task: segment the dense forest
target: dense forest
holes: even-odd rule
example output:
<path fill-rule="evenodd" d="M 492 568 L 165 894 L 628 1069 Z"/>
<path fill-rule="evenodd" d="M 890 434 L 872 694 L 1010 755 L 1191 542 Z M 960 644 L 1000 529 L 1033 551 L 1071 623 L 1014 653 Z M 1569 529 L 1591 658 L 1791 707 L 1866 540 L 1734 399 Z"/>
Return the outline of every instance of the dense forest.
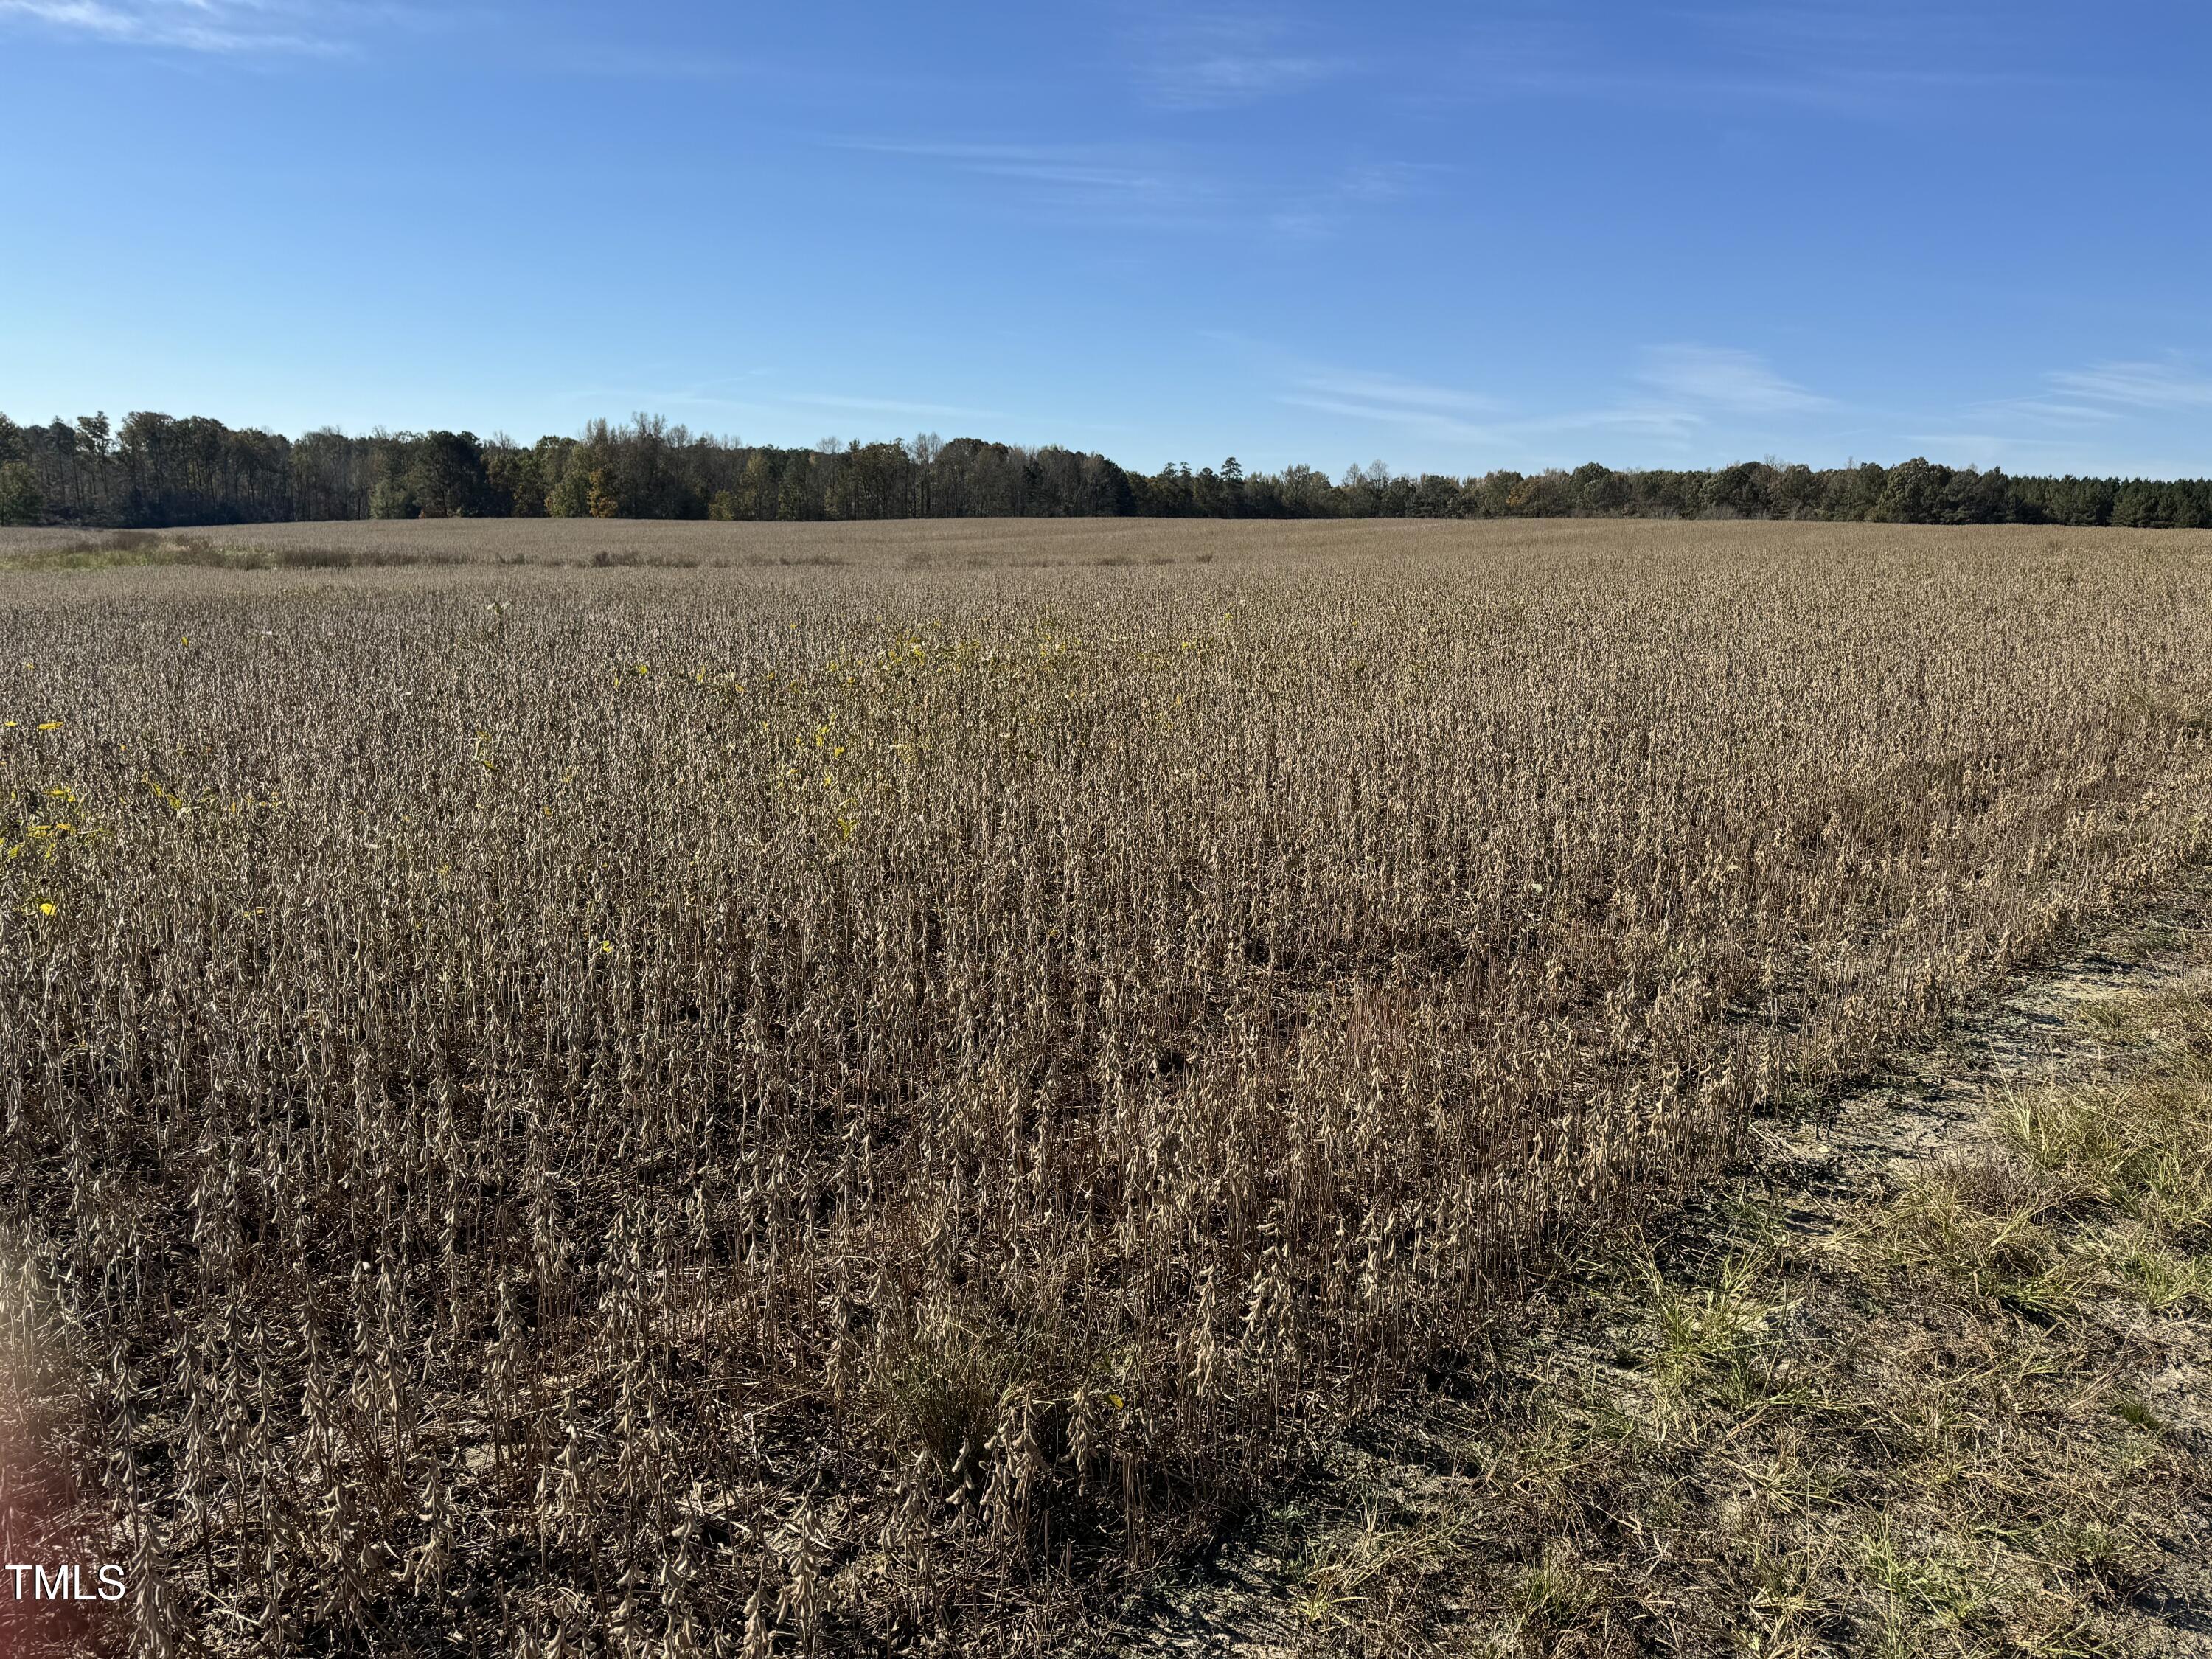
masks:
<path fill-rule="evenodd" d="M 1795 518 L 1945 524 L 2009 522 L 2156 528 L 2212 526 L 2212 482 L 2014 476 L 1916 459 L 1826 470 L 1754 461 L 1711 471 L 1614 471 L 1593 462 L 1569 472 L 1397 475 L 1379 462 L 1334 478 L 1308 466 L 1249 473 L 1231 457 L 1218 468 L 1173 465 L 1146 476 L 1092 453 L 924 435 L 905 441 L 823 441 L 809 450 L 747 445 L 642 415 L 621 426 L 595 421 L 578 437 L 543 437 L 532 445 L 445 431 L 351 436 L 325 428 L 295 439 L 204 418 L 137 412 L 115 427 L 105 415 L 21 426 L 0 414 L 0 523 L 131 527 L 372 518 L 488 516 L 813 520 L 919 517 L 1135 515 L 1229 518 L 1597 516 Z"/>

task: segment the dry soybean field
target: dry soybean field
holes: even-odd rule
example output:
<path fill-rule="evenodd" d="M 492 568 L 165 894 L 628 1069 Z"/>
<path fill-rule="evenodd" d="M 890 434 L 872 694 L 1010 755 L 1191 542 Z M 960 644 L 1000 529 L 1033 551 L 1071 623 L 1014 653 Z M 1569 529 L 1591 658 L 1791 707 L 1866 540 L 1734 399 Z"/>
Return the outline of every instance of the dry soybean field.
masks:
<path fill-rule="evenodd" d="M 778 526 L 447 521 L 205 532 L 82 545 L 60 532 L 0 532 L 0 1536 L 7 1561 L 116 1563 L 128 1595 L 17 1620 L 19 1651 L 249 1654 L 1051 1654 L 1408 1382 L 1468 1357 L 1559 1241 L 1620 1225 L 1712 1176 L 1755 1118 L 1833 1087 L 2079 923 L 2153 889 L 2212 842 L 2212 534 L 1771 524 L 1080 522 Z"/>

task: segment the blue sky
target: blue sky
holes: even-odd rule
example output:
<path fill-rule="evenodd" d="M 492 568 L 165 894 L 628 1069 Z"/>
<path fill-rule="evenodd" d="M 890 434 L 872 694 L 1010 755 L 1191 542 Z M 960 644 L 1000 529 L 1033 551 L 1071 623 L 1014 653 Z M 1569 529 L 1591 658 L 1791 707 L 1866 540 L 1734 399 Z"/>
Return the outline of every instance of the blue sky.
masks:
<path fill-rule="evenodd" d="M 283 428 L 458 426 L 529 437 L 641 410 L 759 442 L 936 432 L 1097 447 L 1131 465 L 1386 461 L 1400 470 L 1708 465 L 1769 454 L 1822 465 L 1915 455 L 2025 470 L 2212 474 L 2211 9 L 2195 0 L 1639 3 L 1593 0 L 1046 6 L 354 0 L 0 0 L 0 130 L 11 161 L 0 222 L 0 409 L 19 420 L 149 407 Z"/>

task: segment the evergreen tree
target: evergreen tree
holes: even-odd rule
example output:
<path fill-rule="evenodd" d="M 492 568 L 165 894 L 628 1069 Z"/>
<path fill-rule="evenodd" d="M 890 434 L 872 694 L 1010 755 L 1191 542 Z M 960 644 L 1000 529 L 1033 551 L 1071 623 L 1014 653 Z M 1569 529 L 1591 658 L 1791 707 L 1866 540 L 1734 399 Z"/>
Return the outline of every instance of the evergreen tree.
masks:
<path fill-rule="evenodd" d="M 372 492 L 370 502 L 370 517 L 379 520 L 413 519 L 419 516 L 417 504 L 412 494 L 399 478 L 386 477 L 377 481 Z"/>
<path fill-rule="evenodd" d="M 482 447 L 473 434 L 434 431 L 411 445 L 412 454 L 404 476 L 406 488 L 420 515 L 427 518 L 483 517 L 492 495 Z"/>
<path fill-rule="evenodd" d="M 1951 483 L 1951 470 L 1916 457 L 1888 470 L 1873 515 L 1882 521 L 1924 524 L 1935 522 L 1946 490 Z"/>
<path fill-rule="evenodd" d="M 25 462 L 11 460 L 0 464 L 0 526 L 15 526 L 37 525 L 43 515 L 44 500 L 36 475 L 30 465 Z"/>
<path fill-rule="evenodd" d="M 488 451 L 483 459 L 492 512 L 514 517 L 545 517 L 548 483 L 538 451 L 502 447 Z"/>
<path fill-rule="evenodd" d="M 589 455 L 585 447 L 580 444 L 568 451 L 559 475 L 545 498 L 546 514 L 555 518 L 575 518 L 590 515 L 592 471 Z"/>

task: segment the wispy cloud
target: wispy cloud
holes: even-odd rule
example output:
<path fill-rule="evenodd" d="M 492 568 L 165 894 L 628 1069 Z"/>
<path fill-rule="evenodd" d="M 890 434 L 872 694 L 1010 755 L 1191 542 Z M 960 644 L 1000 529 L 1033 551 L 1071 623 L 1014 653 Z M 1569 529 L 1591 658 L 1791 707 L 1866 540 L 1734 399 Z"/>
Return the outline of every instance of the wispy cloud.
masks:
<path fill-rule="evenodd" d="M 222 54 L 270 53 L 322 54 L 344 51 L 359 26 L 380 15 L 393 15 L 393 9 L 345 3 L 345 0 L 0 0 L 0 24 L 30 24 L 58 33 L 126 46 Z"/>
<path fill-rule="evenodd" d="M 991 184 L 990 199 L 1015 205 L 1028 216 L 1048 216 L 1091 227 L 1220 234 L 1268 231 L 1291 240 L 1326 239 L 1417 196 L 1454 169 L 1447 164 L 1390 160 L 1358 162 L 1289 187 L 1237 172 L 1189 145 L 1174 143 L 1069 144 L 868 137 L 831 139 L 836 149 L 890 158 Z"/>
<path fill-rule="evenodd" d="M 1696 43 L 1694 70 L 1675 63 L 1655 74 L 1638 32 L 1573 13 L 1501 7 L 1473 27 L 1465 40 L 1460 89 L 1490 95 L 1599 99 L 1701 114 L 1789 107 L 1848 118 L 1886 120 L 1949 112 L 1965 96 L 2050 86 L 2050 79 L 2003 61 L 2004 17 L 1989 7 L 1951 0 L 1870 0 L 1854 11 L 1818 0 L 1759 0 L 1759 3 L 1650 9 L 1642 26 Z M 1913 41 L 1911 54 L 1900 56 L 1899 40 Z"/>
<path fill-rule="evenodd" d="M 1369 422 L 1394 428 L 1410 437 L 1465 447 L 1522 449 L 1580 434 L 1609 433 L 1674 443 L 1685 442 L 1703 422 L 1693 413 L 1668 405 L 1626 402 L 1611 406 L 1541 416 L 1527 416 L 1502 412 L 1490 418 L 1473 419 L 1437 409 L 1291 391 L 1282 393 L 1278 400 L 1285 405 Z"/>
<path fill-rule="evenodd" d="M 1899 434 L 1905 443 L 1926 447 L 1939 459 L 1978 465 L 2001 465 L 2005 458 L 2027 453 L 2064 455 L 2072 453 L 2072 441 L 1958 429 L 1940 429 Z"/>
<path fill-rule="evenodd" d="M 2059 392 L 2101 410 L 2172 410 L 2212 407 L 2212 380 L 2176 361 L 2109 362 L 2082 370 L 2057 373 L 2048 378 Z"/>
<path fill-rule="evenodd" d="M 1297 371 L 1277 399 L 1286 405 L 1389 427 L 1413 438 L 1463 447 L 1518 449 L 1583 433 L 1615 433 L 1672 442 L 1685 441 L 1702 421 L 1694 412 L 1666 404 L 1629 398 L 1602 407 L 1540 415 L 1518 412 L 1510 404 L 1492 396 L 1375 372 L 1309 368 Z"/>
<path fill-rule="evenodd" d="M 1396 204 L 1416 196 L 1431 179 L 1451 170 L 1440 164 L 1384 161 L 1348 167 L 1316 188 L 1295 196 L 1268 216 L 1269 227 L 1280 233 L 1297 238 L 1322 238 L 1335 234 L 1356 218 Z"/>
<path fill-rule="evenodd" d="M 1660 392 L 1688 404 L 1724 412 L 1767 415 L 1811 412 L 1833 408 L 1832 402 L 1779 376 L 1760 357 L 1744 350 L 1692 344 L 1669 344 L 1648 349 L 1638 380 Z"/>
<path fill-rule="evenodd" d="M 1505 406 L 1489 396 L 1424 383 L 1387 374 L 1323 369 L 1302 374 L 1297 383 L 1303 393 L 1370 407 L 1380 414 L 1391 416 L 1454 415 L 1499 412 Z"/>
<path fill-rule="evenodd" d="M 1139 78 L 1151 101 L 1170 109 L 1197 111 L 1239 106 L 1304 89 L 1344 71 L 1349 58 L 1313 41 L 1296 39 L 1286 21 L 1251 9 L 1190 12 L 1144 31 L 1139 39 Z"/>
<path fill-rule="evenodd" d="M 2082 368 L 2046 374 L 2046 393 L 1987 400 L 1972 406 L 1968 419 L 2021 419 L 2048 428 L 2069 429 L 2078 434 L 2143 416 L 2173 416 L 2192 410 L 2212 410 L 2212 379 L 2179 357 L 2158 360 L 2107 361 Z M 2021 439 L 2014 442 L 2032 445 L 2044 441 Z M 2051 443 L 2079 441 L 2076 437 Z"/>
<path fill-rule="evenodd" d="M 2118 474 L 2145 470 L 2120 454 L 2087 447 L 2081 433 L 2057 438 L 2014 431 L 1996 430 L 1962 422 L 1956 425 L 1934 424 L 1925 429 L 1900 431 L 1894 434 L 1895 456 L 1918 453 L 1947 464 L 1986 469 L 1998 466 L 2013 472 Z M 2170 476 L 2186 467 L 2152 465 L 2148 471 Z"/>
<path fill-rule="evenodd" d="M 2055 398 L 2028 398 L 1994 400 L 1976 405 L 1977 410 L 2006 412 L 2056 424 L 2086 425 L 2106 423 L 2118 418 L 2119 411 L 2110 406 Z"/>
<path fill-rule="evenodd" d="M 1723 83 L 1741 96 L 1824 107 L 1836 113 L 1900 114 L 1966 94 L 2048 85 L 2048 77 L 2006 61 L 2009 18 L 2003 8 L 1987 0 L 1866 0 L 1850 9 L 1823 0 L 1759 0 L 1753 5 L 1721 6 L 1680 15 L 1707 36 Z M 1900 52 L 1899 42 L 1910 40 L 1910 52 Z"/>
<path fill-rule="evenodd" d="M 1122 222 L 1135 218 L 1154 222 L 1186 218 L 1216 203 L 1223 194 L 1217 184 L 1172 153 L 1152 147 L 1066 145 L 846 138 L 838 142 L 840 149 L 903 158 L 1021 188 L 1031 205 Z"/>
<path fill-rule="evenodd" d="M 755 60 L 692 46 L 658 45 L 649 41 L 597 39 L 548 40 L 539 44 L 528 61 L 554 74 L 599 79 L 721 83 L 743 79 L 760 80 L 773 72 Z"/>
<path fill-rule="evenodd" d="M 1450 382 L 1417 380 L 1383 371 L 1316 363 L 1235 335 L 1215 334 L 1212 338 L 1249 357 L 1275 380 L 1278 404 L 1389 430 L 1407 442 L 1457 457 L 1458 464 L 1571 465 L 1625 445 L 1688 458 L 1698 447 L 1753 420 L 1838 410 L 1843 406 L 1784 378 L 1754 354 L 1729 348 L 1677 344 L 1648 348 L 1613 392 L 1547 409 Z"/>

